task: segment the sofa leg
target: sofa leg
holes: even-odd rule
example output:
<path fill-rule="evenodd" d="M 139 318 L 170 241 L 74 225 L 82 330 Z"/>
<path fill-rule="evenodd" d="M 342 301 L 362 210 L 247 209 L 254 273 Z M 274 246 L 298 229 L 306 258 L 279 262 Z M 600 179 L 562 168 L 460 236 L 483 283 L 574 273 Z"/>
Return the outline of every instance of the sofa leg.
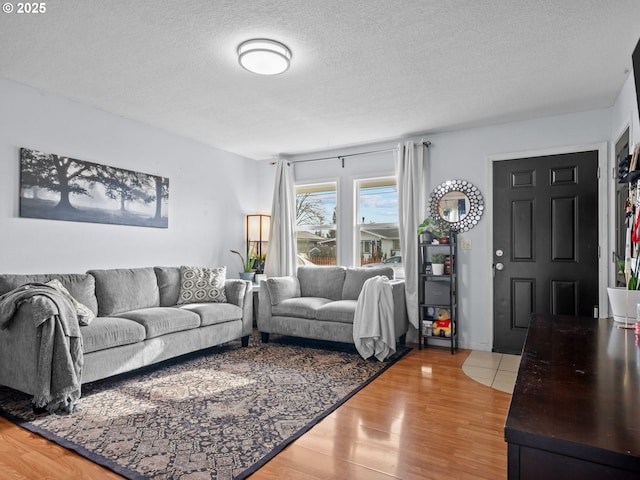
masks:
<path fill-rule="evenodd" d="M 249 335 L 241 337 L 241 343 L 242 347 L 248 347 L 249 343 Z"/>
<path fill-rule="evenodd" d="M 401 345 L 405 345 L 406 343 L 406 333 L 399 337 L 399 344 Z"/>
<path fill-rule="evenodd" d="M 259 332 L 261 333 L 261 337 L 262 343 L 269 343 L 269 333 L 267 332 Z"/>

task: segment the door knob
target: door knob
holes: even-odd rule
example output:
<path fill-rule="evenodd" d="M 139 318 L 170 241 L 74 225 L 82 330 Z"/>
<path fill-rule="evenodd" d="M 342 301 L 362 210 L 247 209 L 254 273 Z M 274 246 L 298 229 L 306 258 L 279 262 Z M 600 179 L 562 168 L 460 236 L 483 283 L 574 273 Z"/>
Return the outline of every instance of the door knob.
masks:
<path fill-rule="evenodd" d="M 504 253 L 503 250 L 499 249 L 497 251 L 496 249 L 495 255 L 498 257 L 502 257 Z"/>
<path fill-rule="evenodd" d="M 499 263 L 495 264 L 495 269 L 499 271 L 502 271 L 504 268 L 504 264 L 502 263 Z"/>

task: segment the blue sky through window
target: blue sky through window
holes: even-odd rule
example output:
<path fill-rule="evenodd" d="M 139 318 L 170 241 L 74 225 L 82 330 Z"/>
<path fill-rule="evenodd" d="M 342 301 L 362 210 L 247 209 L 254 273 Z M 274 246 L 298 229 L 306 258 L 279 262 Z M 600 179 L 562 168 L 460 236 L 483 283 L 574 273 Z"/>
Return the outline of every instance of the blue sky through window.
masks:
<path fill-rule="evenodd" d="M 361 186 L 359 194 L 360 202 L 359 208 L 360 216 L 358 223 L 398 223 L 398 198 L 396 185 L 378 185 L 376 186 Z"/>

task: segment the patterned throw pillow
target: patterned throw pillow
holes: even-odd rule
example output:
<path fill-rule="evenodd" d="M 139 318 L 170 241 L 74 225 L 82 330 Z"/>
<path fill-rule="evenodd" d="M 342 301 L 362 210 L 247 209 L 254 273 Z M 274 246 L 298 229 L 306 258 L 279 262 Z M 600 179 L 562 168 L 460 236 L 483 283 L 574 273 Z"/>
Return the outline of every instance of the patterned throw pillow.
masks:
<path fill-rule="evenodd" d="M 191 267 L 181 266 L 181 277 L 180 292 L 177 304 L 200 303 L 212 303 L 210 302 L 222 303 L 227 302 L 225 291 L 226 267 L 209 268 L 201 267 Z"/>
<path fill-rule="evenodd" d="M 95 318 L 95 314 L 85 305 L 77 301 L 64 286 L 59 280 L 54 279 L 45 283 L 54 288 L 69 297 L 76 309 L 77 313 L 78 320 L 80 325 L 87 326 L 89 325 L 91 321 Z"/>

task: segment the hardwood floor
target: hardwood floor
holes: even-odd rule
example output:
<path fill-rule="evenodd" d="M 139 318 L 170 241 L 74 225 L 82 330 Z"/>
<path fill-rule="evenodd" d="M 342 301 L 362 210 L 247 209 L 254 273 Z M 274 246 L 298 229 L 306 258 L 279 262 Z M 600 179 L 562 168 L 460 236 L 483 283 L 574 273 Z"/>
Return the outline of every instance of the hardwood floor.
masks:
<path fill-rule="evenodd" d="M 430 348 L 421 351 L 414 349 L 377 379 L 251 476 L 251 480 L 316 479 L 364 480 L 419 479 L 506 479 L 506 444 L 503 438 L 503 428 L 511 396 L 473 381 L 463 373 L 461 367 L 470 351 L 461 351 L 452 356 L 447 349 Z M 67 450 L 22 429 L 0 418 L 0 479 L 115 479 L 120 477 Z"/>

